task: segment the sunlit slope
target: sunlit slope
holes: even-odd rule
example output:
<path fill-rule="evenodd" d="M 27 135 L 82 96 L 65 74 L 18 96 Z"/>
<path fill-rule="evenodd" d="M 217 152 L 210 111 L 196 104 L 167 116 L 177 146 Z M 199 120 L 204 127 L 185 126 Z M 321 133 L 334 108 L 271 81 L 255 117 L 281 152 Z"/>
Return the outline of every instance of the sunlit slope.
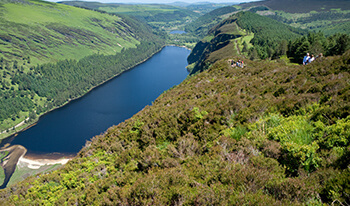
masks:
<path fill-rule="evenodd" d="M 201 15 L 190 9 L 175 6 L 160 4 L 134 4 L 102 3 L 94 2 L 72 1 L 64 1 L 63 4 L 86 8 L 97 10 L 113 14 L 119 14 L 131 16 L 138 18 L 140 21 L 144 21 L 156 28 L 163 30 L 164 29 L 168 31 L 175 29 L 181 29 L 188 21 L 189 23 Z"/>
<path fill-rule="evenodd" d="M 24 64 L 28 62 L 33 63 L 37 63 L 50 62 L 67 58 L 79 59 L 85 56 L 96 53 L 107 54 L 114 54 L 124 48 L 135 47 L 139 42 L 130 28 L 120 17 L 109 15 L 69 6 L 41 1 L 33 0 L 22 0 L 18 1 L 8 1 L 0 3 L 0 56 L 8 60 L 17 60 Z M 22 61 L 29 57 L 31 61 Z"/>

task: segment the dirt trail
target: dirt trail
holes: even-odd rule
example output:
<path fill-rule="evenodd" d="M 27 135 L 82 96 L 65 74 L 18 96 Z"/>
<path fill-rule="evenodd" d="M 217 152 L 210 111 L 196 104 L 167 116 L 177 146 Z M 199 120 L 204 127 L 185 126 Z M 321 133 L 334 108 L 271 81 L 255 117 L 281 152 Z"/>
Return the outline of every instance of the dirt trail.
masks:
<path fill-rule="evenodd" d="M 7 155 L 1 159 L 0 166 L 3 168 L 5 175 L 4 181 L 0 188 L 1 189 L 5 188 L 7 184 L 10 179 L 16 168 L 17 163 L 19 159 L 25 155 L 27 151 L 23 146 L 17 145 L 15 145 L 8 148 L 2 149 L 1 148 L 0 152 L 8 152 L 8 155 Z"/>
<path fill-rule="evenodd" d="M 235 43 L 238 55 L 242 55 L 241 54 L 238 44 L 237 40 L 235 40 Z"/>

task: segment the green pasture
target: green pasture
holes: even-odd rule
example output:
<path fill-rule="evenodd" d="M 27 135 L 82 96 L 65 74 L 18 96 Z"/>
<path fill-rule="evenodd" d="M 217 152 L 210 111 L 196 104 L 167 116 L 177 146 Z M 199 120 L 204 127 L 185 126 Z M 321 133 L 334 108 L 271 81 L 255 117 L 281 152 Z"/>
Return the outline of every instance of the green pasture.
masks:
<path fill-rule="evenodd" d="M 95 53 L 108 54 L 114 54 L 124 48 L 135 47 L 139 42 L 131 34 L 124 32 L 129 29 L 126 24 L 118 23 L 122 21 L 120 17 L 78 8 L 61 4 L 53 4 L 49 6 L 43 6 L 44 3 L 36 1 L 29 0 L 30 4 L 16 4 L 10 3 L 4 4 L 0 9 L 0 24 L 7 26 L 0 33 L 0 50 L 4 52 L 0 56 L 10 60 L 14 59 L 21 60 L 17 57 L 31 56 L 31 64 L 33 65 L 65 59 L 79 59 Z"/>

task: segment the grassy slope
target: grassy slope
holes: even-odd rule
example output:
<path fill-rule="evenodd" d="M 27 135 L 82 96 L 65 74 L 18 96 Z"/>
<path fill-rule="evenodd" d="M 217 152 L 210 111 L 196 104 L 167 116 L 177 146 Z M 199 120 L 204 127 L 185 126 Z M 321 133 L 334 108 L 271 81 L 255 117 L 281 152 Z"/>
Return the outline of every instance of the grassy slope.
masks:
<path fill-rule="evenodd" d="M 121 51 L 122 47 L 134 47 L 139 43 L 132 34 L 125 32 L 129 29 L 121 25 L 122 19 L 116 16 L 112 16 L 64 5 L 31 0 L 27 1 L 18 1 L 21 3 L 4 3 L 0 9 L 0 23 L 3 28 L 0 33 L 0 49 L 2 52 L 0 55 L 9 60 L 16 60 L 24 64 L 23 57 L 30 57 L 31 66 L 38 63 L 53 62 L 64 59 L 79 59 L 85 56 L 96 53 L 109 54 L 114 54 Z"/>
<path fill-rule="evenodd" d="M 199 14 L 186 8 L 160 4 L 130 4 L 132 5 L 124 4 L 106 4 L 91 2 L 74 2 L 67 1 L 69 2 L 62 2 L 65 4 L 83 7 L 91 9 L 94 9 L 110 13 L 121 14 L 127 15 L 134 16 L 142 20 L 159 29 L 168 31 L 172 30 L 181 29 L 187 21 L 191 21 L 199 16 Z"/>
<path fill-rule="evenodd" d="M 61 169 L 40 177 L 32 177 L 1 192 L 0 196 L 3 203 L 22 204 L 27 201 L 33 204 L 76 204 L 168 205 L 177 204 L 221 205 L 244 204 L 282 205 L 330 203 L 336 199 L 342 202 L 348 201 L 350 185 L 348 163 L 350 143 L 348 138 L 349 132 L 349 70 L 350 52 L 341 57 L 331 57 L 323 59 L 308 66 L 288 66 L 278 63 L 259 61 L 254 62 L 247 60 L 247 67 L 243 70 L 230 67 L 225 59 L 217 62 L 208 70 L 188 79 L 177 87 L 161 95 L 152 106 L 147 107 L 127 121 L 111 128 L 103 135 L 97 136 L 89 142 L 76 158 Z M 303 134 L 309 134 L 307 140 Z"/>

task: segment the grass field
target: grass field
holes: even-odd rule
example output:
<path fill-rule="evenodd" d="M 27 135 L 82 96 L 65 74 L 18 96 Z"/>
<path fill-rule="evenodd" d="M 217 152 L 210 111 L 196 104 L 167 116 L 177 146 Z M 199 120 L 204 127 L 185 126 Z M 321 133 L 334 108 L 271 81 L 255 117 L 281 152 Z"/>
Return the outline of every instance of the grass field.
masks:
<path fill-rule="evenodd" d="M 46 62 L 53 62 L 64 59 L 79 59 L 85 56 L 96 53 L 107 54 L 114 54 L 124 48 L 134 47 L 139 43 L 130 32 L 128 26 L 122 22 L 121 18 L 114 15 L 110 15 L 60 4 L 49 4 L 49 7 L 42 2 L 29 0 L 28 3 L 17 3 L 19 4 L 7 3 L 3 4 L 0 8 L 0 25 L 4 28 L 0 32 L 0 49 L 2 52 L 0 56 L 12 61 L 15 60 L 23 62 L 24 67 Z M 23 58 L 29 56 L 32 58 L 30 64 L 24 64 Z"/>

